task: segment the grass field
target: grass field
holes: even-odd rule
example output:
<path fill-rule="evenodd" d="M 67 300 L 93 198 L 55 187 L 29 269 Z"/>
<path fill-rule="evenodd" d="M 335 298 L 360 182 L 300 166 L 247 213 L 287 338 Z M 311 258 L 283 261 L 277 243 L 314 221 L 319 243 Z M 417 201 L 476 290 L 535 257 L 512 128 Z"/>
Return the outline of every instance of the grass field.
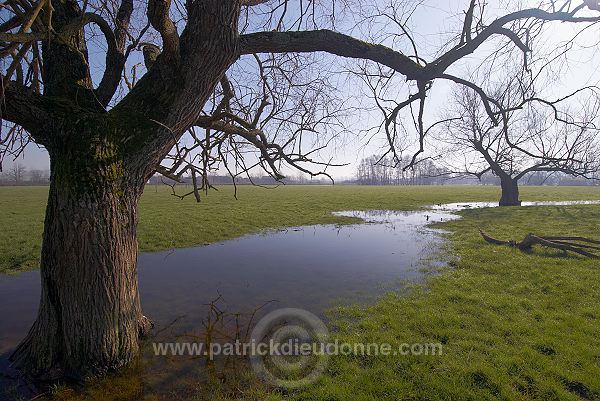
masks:
<path fill-rule="evenodd" d="M 141 252 L 186 247 L 220 241 L 263 230 L 303 225 L 347 222 L 352 220 L 331 215 L 332 211 L 380 209 L 405 210 L 415 209 L 427 204 L 470 201 L 493 201 L 499 199 L 499 189 L 495 187 L 444 186 L 440 187 L 361 187 L 339 186 L 326 187 L 306 186 L 289 186 L 270 190 L 261 188 L 244 186 L 240 187 L 237 201 L 233 196 L 233 187 L 221 187 L 217 193 L 213 191 L 198 205 L 191 197 L 181 200 L 170 195 L 170 188 L 164 186 L 154 187 L 148 186 L 140 204 L 139 244 Z M 11 273 L 38 267 L 47 189 L 42 187 L 0 187 L 0 273 Z M 600 189 L 581 187 L 523 187 L 522 200 L 579 200 L 600 198 Z"/>
<path fill-rule="evenodd" d="M 479 227 L 500 238 L 521 239 L 526 233 L 575 235 L 600 238 L 600 205 L 472 210 L 463 212 L 463 220 L 445 223 L 440 226 L 450 232 L 447 259 L 453 261 L 452 266 L 402 297 L 390 295 L 371 306 L 344 308 L 332 312 L 334 335 L 343 342 L 403 344 L 440 342 L 444 345 L 443 356 L 337 356 L 332 358 L 326 373 L 318 384 L 300 391 L 282 392 L 264 387 L 248 378 L 233 387 L 217 382 L 199 388 L 194 400 L 317 400 L 321 401 L 430 400 L 551 400 L 600 401 L 600 267 L 598 262 L 538 248 L 529 254 L 484 243 L 477 232 Z M 141 206 L 140 244 L 143 251 L 221 240 L 267 228 L 340 221 L 330 215 L 330 211 L 354 209 L 412 209 L 420 205 L 456 201 L 496 200 L 498 189 L 482 187 L 358 188 L 354 187 L 291 187 L 270 191 L 243 187 L 238 202 L 225 190 L 210 196 L 203 205 L 171 198 L 163 191 L 147 190 Z M 36 261 L 31 249 L 15 250 L 6 244 L 7 235 L 29 246 L 39 246 L 44 189 L 1 188 L 0 195 L 3 210 L 2 256 L 5 269 L 9 267 L 6 251 L 16 260 Z M 143 382 L 118 375 L 89 385 L 80 395 L 69 391 L 57 391 L 56 400 L 138 400 L 143 392 Z M 596 188 L 523 188 L 523 200 L 561 200 L 600 199 L 600 190 Z"/>
<path fill-rule="evenodd" d="M 541 234 L 568 234 L 600 237 L 600 206 L 577 207 L 548 207 L 514 210 L 480 210 L 464 212 L 464 220 L 444 224 L 443 228 L 450 231 L 455 255 L 459 260 L 453 270 L 429 280 L 425 287 L 417 288 L 407 297 L 390 296 L 372 307 L 344 309 L 335 320 L 339 328 L 338 336 L 345 342 L 375 342 L 392 344 L 440 342 L 444 344 L 443 356 L 375 357 L 335 357 L 327 375 L 320 385 L 291 398 L 299 400 L 536 400 L 600 400 L 600 262 L 537 249 L 531 254 L 483 243 L 476 230 L 481 227 L 498 237 L 520 239 L 529 232 Z"/>

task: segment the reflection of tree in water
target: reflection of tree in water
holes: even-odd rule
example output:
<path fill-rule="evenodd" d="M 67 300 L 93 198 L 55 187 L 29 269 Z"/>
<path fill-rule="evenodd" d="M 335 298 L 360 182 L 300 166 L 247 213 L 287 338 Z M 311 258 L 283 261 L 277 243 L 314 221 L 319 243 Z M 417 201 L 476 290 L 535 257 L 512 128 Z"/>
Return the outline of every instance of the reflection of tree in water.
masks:
<path fill-rule="evenodd" d="M 244 381 L 249 380 L 250 368 L 247 356 L 223 354 L 215 355 L 206 354 L 198 355 L 172 355 L 156 356 L 151 343 L 179 343 L 218 344 L 222 346 L 225 344 L 248 343 L 254 323 L 272 306 L 278 301 L 272 300 L 264 302 L 262 305 L 242 311 L 229 311 L 226 299 L 219 292 L 217 297 L 204 305 L 206 308 L 197 328 L 191 331 L 183 329 L 178 325 L 189 316 L 180 316 L 156 330 L 146 344 L 143 361 L 144 371 L 142 375 L 150 393 L 181 394 L 198 393 L 208 396 L 212 389 L 214 382 L 220 383 L 220 388 L 235 392 L 245 387 Z"/>

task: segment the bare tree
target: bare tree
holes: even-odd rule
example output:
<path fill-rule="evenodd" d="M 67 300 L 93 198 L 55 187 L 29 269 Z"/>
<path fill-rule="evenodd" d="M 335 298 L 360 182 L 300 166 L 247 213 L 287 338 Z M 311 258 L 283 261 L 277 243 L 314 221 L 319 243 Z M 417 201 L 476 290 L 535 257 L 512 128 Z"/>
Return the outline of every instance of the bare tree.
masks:
<path fill-rule="evenodd" d="M 492 121 L 497 119 L 490 100 L 475 84 L 448 72 L 457 63 L 496 38 L 506 38 L 509 45 L 524 52 L 529 51 L 522 26 L 560 21 L 587 26 L 600 21 L 600 16 L 583 12 L 585 4 L 575 5 L 572 1 L 540 3 L 539 7 L 523 8 L 516 5 L 504 15 L 483 17 L 486 2 L 468 1 L 459 33 L 428 63 L 416 51 L 373 43 L 338 32 L 339 18 L 352 14 L 353 2 L 343 1 L 234 0 L 150 1 L 146 4 L 125 0 L 117 2 L 62 0 L 57 2 L 6 0 L 0 25 L 0 54 L 2 58 L 1 117 L 5 122 L 0 143 L 5 154 L 17 154 L 30 139 L 47 149 L 51 160 L 51 177 L 40 266 L 42 287 L 38 316 L 29 333 L 11 357 L 15 366 L 32 375 L 84 377 L 128 365 L 139 352 L 139 337 L 149 331 L 150 321 L 142 315 L 136 275 L 138 202 L 145 186 L 168 154 L 178 154 L 164 173 L 178 175 L 177 160 L 194 161 L 195 151 L 200 150 L 200 167 L 191 168 L 192 177 L 214 161 L 214 155 L 229 151 L 230 159 L 244 171 L 244 147 L 255 148 L 258 162 L 277 176 L 280 162 L 307 172 L 306 163 L 315 162 L 301 137 L 317 127 L 321 118 L 335 115 L 312 89 L 305 92 L 310 104 L 320 104 L 287 125 L 288 113 L 276 107 L 274 117 L 263 103 L 278 104 L 282 89 L 267 88 L 268 78 L 260 90 L 252 89 L 259 104 L 243 98 L 242 81 L 231 79 L 224 73 L 254 58 L 256 65 L 276 69 L 280 62 L 270 62 L 274 54 L 302 54 L 325 52 L 346 58 L 370 60 L 403 77 L 416 90 L 394 108 L 392 114 L 418 104 L 415 120 L 421 144 L 426 133 L 423 121 L 427 95 L 434 80 L 447 80 L 476 89 Z M 95 61 L 88 50 L 105 51 L 106 56 L 101 73 L 93 73 Z M 198 146 L 187 154 L 176 149 L 187 132 Z M 146 65 L 131 64 L 130 55 L 142 46 Z M 402 23 L 397 26 L 397 38 L 416 44 Z M 286 130 L 264 132 L 278 126 L 277 114 Z M 305 104 L 294 96 L 283 104 Z M 313 144 L 318 148 L 328 142 L 320 139 Z M 193 128 L 201 126 L 204 137 Z M 402 19 L 411 18 L 408 10 Z"/>
<path fill-rule="evenodd" d="M 552 108 L 556 121 L 565 122 L 557 104 L 573 100 L 584 91 L 578 90 L 554 101 L 552 91 L 544 91 L 545 88 L 558 86 L 562 73 L 570 66 L 568 54 L 574 47 L 597 47 L 598 41 L 593 39 L 586 45 L 576 44 L 576 38 L 595 23 L 562 40 L 554 42 L 548 39 L 554 35 L 546 18 L 529 18 L 505 21 L 504 17 L 490 18 L 489 14 L 490 3 L 473 0 L 460 19 L 460 28 L 449 32 L 444 47 L 436 53 L 436 61 L 430 62 L 423 56 L 428 49 L 422 49 L 419 40 L 411 33 L 410 18 L 405 16 L 414 14 L 416 8 L 403 3 L 391 2 L 376 3 L 361 17 L 373 22 L 369 31 L 376 31 L 375 37 L 392 43 L 403 42 L 406 49 L 405 53 L 426 69 L 443 66 L 444 70 L 430 80 L 407 80 L 395 70 L 381 64 L 363 63 L 351 72 L 363 81 L 368 89 L 367 94 L 373 101 L 382 118 L 381 123 L 366 130 L 369 140 L 378 135 L 383 135 L 387 142 L 381 158 L 391 157 L 395 164 L 407 170 L 422 162 L 430 160 L 425 154 L 428 140 L 431 134 L 448 123 L 449 119 L 428 120 L 427 105 L 441 93 L 435 91 L 437 81 L 452 84 L 457 88 L 469 88 L 481 102 L 484 112 L 493 126 L 506 125 L 506 116 L 511 112 L 489 90 L 489 79 L 509 70 L 523 79 L 515 83 L 523 96 L 522 103 L 514 107 L 523 108 L 527 102 L 535 102 Z M 548 2 L 549 9 L 561 12 L 578 12 L 587 6 L 583 4 Z M 466 66 L 460 76 L 446 69 L 449 55 L 459 56 Z M 481 44 L 491 41 L 493 36 L 497 38 L 497 45 L 483 55 L 479 54 Z M 474 55 L 470 64 L 463 59 Z M 496 25 L 500 21 L 507 22 L 502 27 Z M 469 72 L 474 65 L 476 74 Z"/>
<path fill-rule="evenodd" d="M 450 178 L 449 172 L 437 165 L 432 160 L 425 160 L 416 164 L 413 168 L 407 169 L 402 168 L 398 165 L 396 165 L 392 157 L 386 157 L 382 158 L 376 155 L 373 155 L 361 160 L 357 168 L 356 175 L 356 182 L 361 185 L 429 185 L 442 184 Z"/>
<path fill-rule="evenodd" d="M 322 72 L 312 67 L 308 56 L 270 54 L 267 58 L 255 54 L 244 66 L 244 70 L 233 67 L 222 78 L 211 100 L 194 125 L 157 168 L 158 172 L 177 182 L 181 182 L 184 175 L 192 176 L 192 191 L 181 196 L 194 195 L 199 202 L 201 190 L 207 191 L 211 186 L 209 176 L 211 172 L 223 170 L 230 175 L 234 186 L 238 177 L 243 176 L 253 182 L 251 172 L 259 169 L 277 181 L 285 178 L 283 171 L 284 166 L 312 177 L 322 176 L 332 180 L 326 169 L 334 165 L 331 160 L 321 160 L 318 156 L 319 151 L 331 145 L 345 130 L 344 121 L 351 109 L 344 106 L 343 101 L 337 98 L 335 89 Z"/>
<path fill-rule="evenodd" d="M 457 117 L 449 118 L 438 136 L 442 143 L 447 145 L 442 152 L 448 155 L 460 155 L 460 157 L 446 157 L 447 161 L 457 173 L 472 175 L 480 178 L 485 174 L 490 172 L 500 179 L 502 191 L 500 206 L 514 206 L 522 204 L 519 198 L 519 181 L 529 174 L 539 172 L 551 173 L 558 172 L 577 177 L 592 178 L 594 173 L 600 170 L 600 161 L 597 157 L 600 146 L 600 138 L 595 123 L 598 111 L 597 92 L 597 88 L 588 88 L 592 95 L 592 104 L 585 107 L 583 121 L 578 121 L 568 114 L 563 114 L 557 119 L 555 112 L 560 101 L 544 102 L 544 106 L 549 106 L 551 113 L 545 113 L 544 108 L 539 106 L 534 95 L 523 97 L 516 81 L 512 80 L 505 84 L 497 86 L 493 96 L 504 106 L 504 125 L 496 126 L 490 119 L 479 96 L 469 88 L 460 88 L 455 92 L 450 115 Z"/>
<path fill-rule="evenodd" d="M 29 171 L 29 178 L 32 183 L 40 184 L 43 183 L 47 183 L 49 178 L 48 170 L 33 169 Z"/>
<path fill-rule="evenodd" d="M 9 176 L 11 181 L 15 184 L 21 184 L 24 180 L 26 172 L 26 167 L 23 165 L 19 163 L 13 165 L 9 172 Z"/>

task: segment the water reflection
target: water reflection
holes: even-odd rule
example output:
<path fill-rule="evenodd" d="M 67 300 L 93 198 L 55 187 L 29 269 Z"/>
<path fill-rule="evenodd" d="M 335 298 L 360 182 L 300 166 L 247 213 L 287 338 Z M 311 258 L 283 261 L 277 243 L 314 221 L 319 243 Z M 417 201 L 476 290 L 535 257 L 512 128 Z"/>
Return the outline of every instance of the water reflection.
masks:
<path fill-rule="evenodd" d="M 178 316 L 186 316 L 180 324 L 187 321 L 191 328 L 205 311 L 204 304 L 215 297 L 218 291 L 226 302 L 228 310 L 243 310 L 270 300 L 277 300 L 277 307 L 299 307 L 319 312 L 336 302 L 346 300 L 365 300 L 392 288 L 400 280 L 416 281 L 425 274 L 419 269 L 419 261 L 426 253 L 430 253 L 438 242 L 434 230 L 425 229 L 427 218 L 424 212 L 406 212 L 373 211 L 369 212 L 342 212 L 338 215 L 364 218 L 370 224 L 308 226 L 243 237 L 235 240 L 205 246 L 139 255 L 139 284 L 144 311 L 160 325 L 171 321 Z M 39 293 L 39 271 L 34 271 L 12 276 L 0 276 L 0 352 L 9 351 L 25 333 L 35 316 Z M 428 213 L 437 221 L 455 217 L 447 213 Z"/>

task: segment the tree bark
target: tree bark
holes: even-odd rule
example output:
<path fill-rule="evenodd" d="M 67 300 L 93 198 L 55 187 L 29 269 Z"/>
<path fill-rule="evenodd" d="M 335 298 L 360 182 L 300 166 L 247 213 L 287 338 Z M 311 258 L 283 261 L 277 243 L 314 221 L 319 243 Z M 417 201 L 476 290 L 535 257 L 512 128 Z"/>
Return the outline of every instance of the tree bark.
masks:
<path fill-rule="evenodd" d="M 29 95 L 35 102 L 21 101 L 16 104 L 34 108 L 35 114 L 16 115 L 33 134 L 36 141 L 47 148 L 51 161 L 51 183 L 47 207 L 40 268 L 42 290 L 38 316 L 28 334 L 11 357 L 14 366 L 28 375 L 42 379 L 72 378 L 77 380 L 118 369 L 130 363 L 139 353 L 139 337 L 149 331 L 151 324 L 142 314 L 137 281 L 137 205 L 147 179 L 179 138 L 197 119 L 206 101 L 226 70 L 238 57 L 238 29 L 239 3 L 235 1 L 205 0 L 194 5 L 188 25 L 182 35 L 180 56 L 173 60 L 160 57 L 129 94 L 107 113 L 96 102 L 79 101 L 78 92 L 92 93 L 87 81 L 78 78 L 79 69 L 69 68 L 61 79 L 58 59 L 68 61 L 69 49 L 46 45 L 44 49 L 45 59 L 55 64 L 44 90 L 56 96 L 51 98 Z M 8 95 L 19 95 L 21 89 L 10 84 Z M 41 120 L 34 117 L 46 114 L 47 118 Z M 83 38 L 81 31 L 74 41 Z"/>
<path fill-rule="evenodd" d="M 501 184 L 502 192 L 501 199 L 499 205 L 502 206 L 521 206 L 521 201 L 519 198 L 519 193 L 518 180 L 508 177 L 506 178 L 501 178 Z"/>
<path fill-rule="evenodd" d="M 46 216 L 40 269 L 42 288 L 38 317 L 26 337 L 11 357 L 13 365 L 31 376 L 46 379 L 65 378 L 79 379 L 120 368 L 133 360 L 139 353 L 138 338 L 150 329 L 151 324 L 142 314 L 137 281 L 136 262 L 138 249 L 136 240 L 137 206 L 144 184 L 144 174 L 128 168 L 120 146 L 110 140 L 110 135 L 100 135 L 93 129 L 84 129 L 75 135 L 59 135 L 63 137 L 74 137 L 74 141 L 66 141 L 67 146 L 49 147 L 51 159 L 51 181 Z"/>
<path fill-rule="evenodd" d="M 14 366 L 28 375 L 42 379 L 67 378 L 80 379 L 120 368 L 130 363 L 139 353 L 139 337 L 150 329 L 151 324 L 142 314 L 139 297 L 136 268 L 137 250 L 137 205 L 145 184 L 158 164 L 186 130 L 195 123 L 206 101 L 226 70 L 239 57 L 238 34 L 239 1 L 205 0 L 193 3 L 188 24 L 182 33 L 179 53 L 170 58 L 161 56 L 124 99 L 108 112 L 99 107 L 88 76 L 83 74 L 78 64 L 86 61 L 83 29 L 73 36 L 74 52 L 72 46 L 44 45 L 44 96 L 37 96 L 15 85 L 7 85 L 7 99 L 17 98 L 6 109 L 11 120 L 24 126 L 48 150 L 51 161 L 51 183 L 47 207 L 40 268 L 42 289 L 38 316 L 27 336 L 11 356 Z M 66 0 L 52 6 L 64 8 L 57 16 L 77 14 L 76 1 Z M 81 93 L 90 95 L 81 100 Z"/>

